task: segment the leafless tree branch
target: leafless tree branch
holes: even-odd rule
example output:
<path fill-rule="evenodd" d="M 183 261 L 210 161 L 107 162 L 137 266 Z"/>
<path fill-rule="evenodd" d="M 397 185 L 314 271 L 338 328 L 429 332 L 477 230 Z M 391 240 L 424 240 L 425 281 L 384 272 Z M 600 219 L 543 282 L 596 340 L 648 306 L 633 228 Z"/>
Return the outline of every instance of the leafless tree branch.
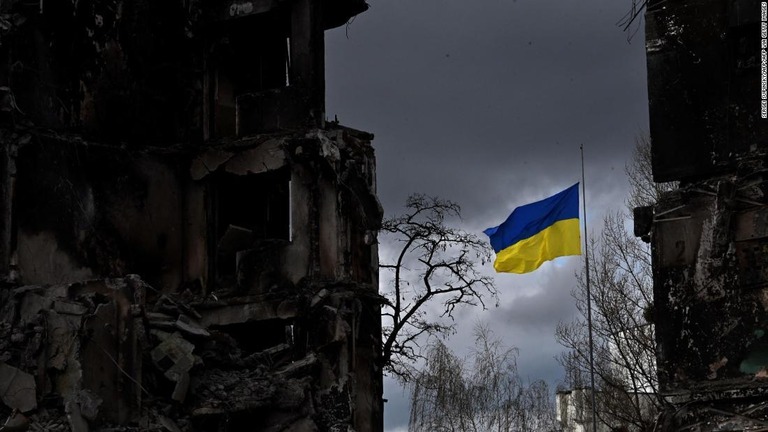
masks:
<path fill-rule="evenodd" d="M 491 251 L 487 242 L 475 235 L 447 225 L 447 220 L 460 218 L 460 207 L 454 202 L 417 194 L 409 197 L 406 203 L 407 214 L 393 217 L 384 221 L 382 228 L 385 240 L 397 245 L 397 253 L 394 262 L 381 264 L 380 268 L 391 272 L 382 315 L 385 319 L 382 361 L 385 370 L 405 381 L 410 380 L 414 372 L 411 366 L 416 359 L 422 358 L 417 341 L 422 335 L 445 335 L 453 329 L 453 325 L 437 322 L 426 310 L 439 304 L 438 316 L 451 319 L 457 306 L 466 305 L 486 307 L 484 296 L 497 297 L 493 280 L 479 272 L 478 266 L 490 261 Z"/>
<path fill-rule="evenodd" d="M 439 340 L 434 340 L 426 354 L 426 367 L 416 375 L 411 384 L 411 409 L 409 431 L 501 431 L 514 432 L 555 430 L 554 409 L 547 384 L 543 380 L 525 384 L 519 375 L 517 367 L 517 349 L 504 346 L 486 326 L 478 325 L 475 330 L 475 347 L 469 359 L 461 360 Z"/>
<path fill-rule="evenodd" d="M 657 414 L 666 402 L 659 396 L 655 362 L 654 326 L 648 320 L 653 303 L 651 263 L 649 247 L 624 228 L 629 217 L 625 212 L 617 212 L 604 217 L 602 233 L 589 244 L 595 365 L 598 413 L 600 420 L 611 425 L 621 425 L 630 431 L 651 431 Z M 559 323 L 555 337 L 568 350 L 558 359 L 566 370 L 566 386 L 573 388 L 588 388 L 589 366 L 587 324 L 583 319 L 567 323 Z M 673 187 L 669 184 L 657 184 L 652 181 L 650 144 L 647 138 L 638 138 L 632 162 L 625 167 L 632 191 L 627 202 L 629 207 L 653 205 L 661 195 Z M 586 273 L 582 271 L 573 294 L 578 309 L 586 316 Z"/>

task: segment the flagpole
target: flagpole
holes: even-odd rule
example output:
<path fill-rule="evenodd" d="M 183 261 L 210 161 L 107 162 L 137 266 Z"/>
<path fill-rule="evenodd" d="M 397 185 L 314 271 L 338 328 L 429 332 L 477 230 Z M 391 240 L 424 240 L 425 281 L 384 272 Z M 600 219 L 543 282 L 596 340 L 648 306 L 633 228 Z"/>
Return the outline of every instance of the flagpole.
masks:
<path fill-rule="evenodd" d="M 584 219 L 583 221 L 584 231 L 584 240 L 585 248 L 584 252 L 585 258 L 585 268 L 587 300 L 588 341 L 589 345 L 589 356 L 590 376 L 591 394 L 592 416 L 592 431 L 597 432 L 597 422 L 595 396 L 594 362 L 593 355 L 593 334 L 592 321 L 591 300 L 590 277 L 589 254 L 589 246 L 587 236 L 586 191 L 585 182 L 584 155 L 583 144 L 580 145 L 581 157 L 582 181 L 582 203 Z"/>

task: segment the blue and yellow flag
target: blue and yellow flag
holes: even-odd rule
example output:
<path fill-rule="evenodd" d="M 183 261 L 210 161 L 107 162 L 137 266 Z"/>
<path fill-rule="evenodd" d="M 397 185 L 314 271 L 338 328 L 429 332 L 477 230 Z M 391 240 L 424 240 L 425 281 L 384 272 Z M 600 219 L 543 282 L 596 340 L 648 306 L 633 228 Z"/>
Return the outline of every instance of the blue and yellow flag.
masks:
<path fill-rule="evenodd" d="M 497 272 L 528 273 L 538 268 L 544 262 L 562 256 L 581 254 L 579 219 L 579 203 L 578 182 L 567 189 L 543 200 L 516 208 L 508 218 L 499 226 L 487 229 L 483 232 L 489 236 L 491 244 L 496 253 L 494 267 Z"/>

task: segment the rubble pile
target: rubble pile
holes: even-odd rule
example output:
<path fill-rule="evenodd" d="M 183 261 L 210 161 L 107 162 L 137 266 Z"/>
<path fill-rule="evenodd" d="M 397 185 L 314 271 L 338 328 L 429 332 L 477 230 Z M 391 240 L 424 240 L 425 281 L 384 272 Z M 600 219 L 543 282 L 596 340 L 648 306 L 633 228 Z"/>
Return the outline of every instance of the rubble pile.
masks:
<path fill-rule="evenodd" d="M 124 278 L 96 280 L 62 285 L 12 287 L 7 284 L 0 292 L 0 417 L 0 431 L 155 431 L 242 430 L 246 427 L 270 431 L 348 430 L 351 400 L 343 370 L 335 376 L 318 376 L 320 361 L 328 362 L 334 347 L 345 341 L 351 329 L 338 307 L 342 298 L 326 288 L 304 297 L 294 293 L 290 301 L 273 301 L 284 319 L 274 319 L 278 313 L 227 314 L 227 310 L 247 310 L 241 303 L 237 309 L 228 309 L 231 303 L 255 302 L 255 298 L 236 298 L 228 300 L 208 294 L 208 301 L 187 291 L 182 295 L 161 295 L 134 274 Z M 300 309 L 303 315 L 323 314 L 340 317 L 311 331 L 298 332 L 291 320 Z M 327 338 L 319 353 L 304 351 L 296 336 L 306 339 Z M 282 330 L 266 339 L 280 342 L 263 348 L 253 342 L 260 331 Z M 339 382 L 321 393 L 317 386 L 328 381 Z M 231 323 L 231 335 L 227 326 L 205 323 Z M 260 309 L 270 310 L 262 302 Z"/>
<path fill-rule="evenodd" d="M 376 196 L 376 171 L 373 135 L 325 120 L 325 33 L 369 8 L 364 0 L 208 1 L 99 0 L 84 2 L 29 2 L 10 0 L 0 4 L 0 225 L 0 335 L 0 431 L 26 430 L 259 431 L 383 430 L 381 323 L 376 235 L 383 212 Z"/>

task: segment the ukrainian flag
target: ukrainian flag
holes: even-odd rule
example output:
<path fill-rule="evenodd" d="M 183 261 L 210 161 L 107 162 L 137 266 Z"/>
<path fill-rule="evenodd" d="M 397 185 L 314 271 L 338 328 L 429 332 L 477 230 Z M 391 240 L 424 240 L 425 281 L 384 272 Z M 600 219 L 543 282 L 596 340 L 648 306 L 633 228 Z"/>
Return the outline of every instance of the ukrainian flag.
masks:
<path fill-rule="evenodd" d="M 579 219 L 579 203 L 578 182 L 567 189 L 543 200 L 516 208 L 504 223 L 496 227 L 486 229 L 484 233 L 489 236 L 491 244 L 496 253 L 494 267 L 497 272 L 528 273 L 538 268 L 544 262 L 562 256 L 581 254 Z"/>

